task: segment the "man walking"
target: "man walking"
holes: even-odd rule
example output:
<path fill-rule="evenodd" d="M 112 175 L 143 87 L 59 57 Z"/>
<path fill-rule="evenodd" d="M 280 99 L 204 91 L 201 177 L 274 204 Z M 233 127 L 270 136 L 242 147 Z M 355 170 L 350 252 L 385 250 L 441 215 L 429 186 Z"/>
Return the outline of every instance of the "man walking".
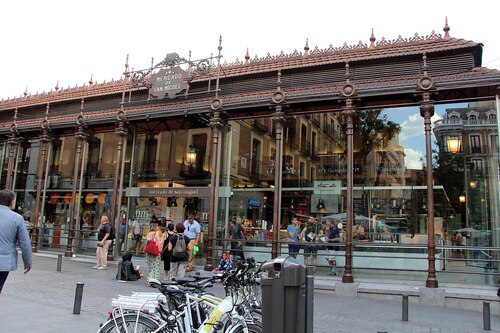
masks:
<path fill-rule="evenodd" d="M 188 247 L 188 262 L 186 268 L 186 272 L 192 271 L 193 260 L 194 258 L 193 251 L 189 249 L 189 248 L 193 249 L 195 245 L 196 247 L 200 239 L 201 231 L 201 226 L 194 218 L 194 214 L 189 214 L 188 219 L 184 221 L 184 235 L 190 238 L 190 243 L 195 242 Z"/>
<path fill-rule="evenodd" d="M 22 216 L 12 211 L 15 196 L 13 192 L 9 190 L 1 190 L 0 193 L 0 294 L 10 271 L 16 271 L 18 264 L 17 244 L 19 243 L 22 251 L 22 257 L 24 265 L 24 274 L 28 273 L 32 266 L 32 255 L 31 244 L 26 226 Z"/>

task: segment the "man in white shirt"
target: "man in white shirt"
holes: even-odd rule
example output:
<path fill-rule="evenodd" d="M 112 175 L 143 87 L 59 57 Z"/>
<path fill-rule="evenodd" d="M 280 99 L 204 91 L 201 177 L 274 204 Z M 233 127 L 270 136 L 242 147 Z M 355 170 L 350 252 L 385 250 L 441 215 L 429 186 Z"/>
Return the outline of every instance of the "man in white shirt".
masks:
<path fill-rule="evenodd" d="M 194 242 L 191 248 L 198 245 L 200 239 L 201 231 L 201 226 L 194 218 L 194 214 L 189 214 L 188 219 L 184 221 L 184 235 L 190 238 L 190 242 Z M 186 272 L 192 271 L 192 267 L 194 256 L 193 251 L 188 250 L 188 263 L 186 267 Z"/>

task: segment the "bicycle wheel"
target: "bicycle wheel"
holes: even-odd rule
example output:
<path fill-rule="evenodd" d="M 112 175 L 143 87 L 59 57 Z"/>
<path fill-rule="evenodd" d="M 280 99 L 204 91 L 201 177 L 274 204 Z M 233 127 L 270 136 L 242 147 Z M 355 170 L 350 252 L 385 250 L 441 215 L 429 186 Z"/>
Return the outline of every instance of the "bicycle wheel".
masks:
<path fill-rule="evenodd" d="M 242 333 L 246 331 L 244 331 L 244 327 L 243 325 L 238 323 L 239 324 L 232 325 L 225 330 L 224 331 L 224 332 L 231 333 Z M 263 332 L 262 328 L 257 325 L 247 323 L 248 333 L 263 333 Z"/>
<path fill-rule="evenodd" d="M 150 318 L 140 314 L 138 319 L 136 313 L 123 314 L 123 316 L 116 317 L 116 325 L 114 320 L 110 319 L 105 323 L 102 326 L 97 333 L 121 333 L 125 332 L 148 333 L 154 331 L 158 326 L 157 322 Z"/>

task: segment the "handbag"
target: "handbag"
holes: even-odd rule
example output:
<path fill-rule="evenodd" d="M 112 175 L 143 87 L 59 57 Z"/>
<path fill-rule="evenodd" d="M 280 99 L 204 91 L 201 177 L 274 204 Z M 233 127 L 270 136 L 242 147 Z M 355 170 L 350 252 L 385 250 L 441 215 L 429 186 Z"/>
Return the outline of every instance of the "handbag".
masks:
<path fill-rule="evenodd" d="M 144 252 L 151 255 L 155 256 L 159 256 L 161 252 L 158 246 L 156 241 L 152 240 L 147 240 L 147 242 L 144 248 Z"/>

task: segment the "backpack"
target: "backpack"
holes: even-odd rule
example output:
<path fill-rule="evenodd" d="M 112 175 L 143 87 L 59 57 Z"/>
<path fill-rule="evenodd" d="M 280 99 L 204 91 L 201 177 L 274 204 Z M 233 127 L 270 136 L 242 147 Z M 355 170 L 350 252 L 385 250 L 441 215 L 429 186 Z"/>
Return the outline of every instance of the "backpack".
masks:
<path fill-rule="evenodd" d="M 183 258 L 185 257 L 187 252 L 186 247 L 186 242 L 183 234 L 178 234 L 176 243 L 172 250 L 172 255 L 177 258 Z"/>
<path fill-rule="evenodd" d="M 114 240 L 116 237 L 115 229 L 113 225 L 110 225 L 111 229 L 110 227 L 110 236 L 109 234 L 108 240 Z"/>

